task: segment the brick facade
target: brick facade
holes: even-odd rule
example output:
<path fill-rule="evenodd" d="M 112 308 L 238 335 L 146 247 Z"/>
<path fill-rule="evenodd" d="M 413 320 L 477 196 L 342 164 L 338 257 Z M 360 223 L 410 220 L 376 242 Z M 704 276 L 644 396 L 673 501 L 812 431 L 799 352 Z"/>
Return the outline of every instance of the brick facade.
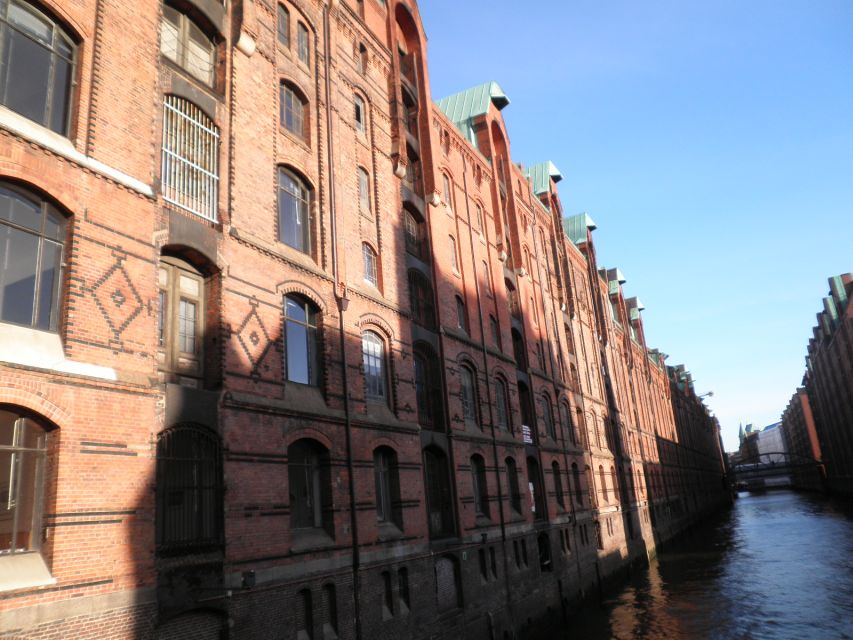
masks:
<path fill-rule="evenodd" d="M 0 556 L 0 638 L 316 638 L 527 637 L 542 633 L 595 587 L 728 500 L 718 425 L 706 412 L 687 375 L 645 344 L 640 301 L 623 295 L 621 272 L 597 265 L 591 218 L 563 218 L 554 165 L 515 165 L 501 111 L 507 103 L 495 84 L 465 130 L 430 97 L 425 37 L 415 4 L 401 0 L 178 1 L 45 0 L 37 6 L 76 46 L 70 124 L 62 136 L 0 105 L 0 188 L 10 186 L 62 212 L 67 226 L 56 330 L 0 323 L 0 425 L 34 424 L 46 435 L 40 477 L 30 482 L 42 495 L 36 544 Z M 19 561 L 41 563 L 49 575 L 23 586 L 11 574 Z M 365 276 L 365 251 L 376 260 L 375 282 Z M 295 320 L 285 301 L 301 303 L 306 320 Z M 181 110 L 177 130 L 169 123 L 171 99 Z M 211 70 L 202 65 L 201 43 L 210 42 Z"/>

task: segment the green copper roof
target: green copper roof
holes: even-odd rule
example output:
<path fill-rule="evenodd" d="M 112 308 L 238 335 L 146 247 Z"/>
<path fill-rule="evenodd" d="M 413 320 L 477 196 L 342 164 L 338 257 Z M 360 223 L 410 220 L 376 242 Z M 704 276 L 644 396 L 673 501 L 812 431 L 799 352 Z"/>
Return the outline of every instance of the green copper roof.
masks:
<path fill-rule="evenodd" d="M 639 320 L 640 316 L 640 312 L 645 308 L 642 302 L 636 297 L 632 297 L 625 301 L 629 314 L 629 319 L 633 321 Z"/>
<path fill-rule="evenodd" d="M 847 301 L 848 297 L 846 291 L 844 281 L 844 276 L 839 275 L 829 278 L 830 291 L 836 302 L 836 307 L 839 313 L 843 313 L 847 305 Z"/>
<path fill-rule="evenodd" d="M 473 119 L 488 112 L 489 105 L 493 104 L 498 110 L 502 110 L 510 103 L 509 99 L 497 83 L 491 81 L 441 99 L 437 102 L 438 106 L 471 143 L 477 143 L 472 124 Z"/>
<path fill-rule="evenodd" d="M 563 219 L 563 223 L 564 231 L 568 238 L 576 245 L 584 244 L 587 240 L 587 230 L 595 230 L 597 226 L 590 216 L 584 213 Z"/>
<path fill-rule="evenodd" d="M 550 180 L 553 179 L 555 183 L 562 181 L 562 175 L 558 168 L 550 161 L 531 166 L 528 170 L 526 175 L 532 180 L 534 194 L 539 195 L 550 191 Z"/>

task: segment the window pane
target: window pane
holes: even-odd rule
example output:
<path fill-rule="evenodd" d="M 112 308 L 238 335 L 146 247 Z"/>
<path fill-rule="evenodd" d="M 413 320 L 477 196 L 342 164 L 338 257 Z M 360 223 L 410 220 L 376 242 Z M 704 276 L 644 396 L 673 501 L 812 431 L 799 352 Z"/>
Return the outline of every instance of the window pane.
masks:
<path fill-rule="evenodd" d="M 286 47 L 289 47 L 289 13 L 283 6 L 279 5 L 278 8 L 278 12 L 277 35 L 279 43 Z"/>
<path fill-rule="evenodd" d="M 298 54 L 299 60 L 305 64 L 309 64 L 309 53 L 308 32 L 306 27 L 301 22 L 298 26 Z"/>
<path fill-rule="evenodd" d="M 163 10 L 163 20 L 161 26 L 161 54 L 174 62 L 178 62 L 179 32 L 179 15 L 175 9 L 164 5 Z"/>
<path fill-rule="evenodd" d="M 196 329 L 197 307 L 196 303 L 182 298 L 180 301 L 179 316 L 179 348 L 181 352 L 194 354 L 196 349 Z"/>
<path fill-rule="evenodd" d="M 54 56 L 54 73 L 52 103 L 50 107 L 50 122 L 46 124 L 52 130 L 59 133 L 67 133 L 68 115 L 70 107 L 70 101 L 72 69 L 71 61 Z"/>
<path fill-rule="evenodd" d="M 7 189 L 0 188 L 0 220 L 7 220 L 18 226 L 21 226 L 36 231 L 40 231 L 42 214 L 40 206 Z"/>
<path fill-rule="evenodd" d="M 299 383 L 306 384 L 310 383 L 308 343 L 308 330 L 305 326 L 292 321 L 287 321 L 286 327 L 287 371 L 288 380 Z"/>
<path fill-rule="evenodd" d="M 363 366 L 365 374 L 365 391 L 368 398 L 385 400 L 384 344 L 380 338 L 373 333 L 369 332 L 364 334 L 362 339 L 363 357 Z"/>
<path fill-rule="evenodd" d="M 35 285 L 39 239 L 35 235 L 10 228 L 6 225 L 0 224 L 0 320 L 28 326 L 32 325 L 35 296 Z"/>
<path fill-rule="evenodd" d="M 190 21 L 188 39 L 186 46 L 186 57 L 185 68 L 193 76 L 209 85 L 213 85 L 214 53 L 214 45 L 201 30 Z"/>
<path fill-rule="evenodd" d="M 31 38 L 36 39 L 48 47 L 52 45 L 53 25 L 42 17 L 36 14 L 19 2 L 12 2 L 8 8 L 8 22 Z"/>
<path fill-rule="evenodd" d="M 6 40 L 4 44 L 3 61 L 6 66 L 5 73 L 4 104 L 18 113 L 41 124 L 47 125 L 47 98 L 49 83 L 51 52 L 41 44 L 36 42 L 29 37 L 13 29 L 5 29 Z M 10 19 L 13 11 L 14 5 L 10 10 Z"/>
<path fill-rule="evenodd" d="M 54 242 L 43 240 L 42 245 L 41 272 L 38 297 L 38 316 L 36 324 L 36 328 L 53 331 L 57 331 L 59 297 L 58 293 L 61 269 L 62 246 Z"/>
<path fill-rule="evenodd" d="M 306 305 L 300 301 L 291 297 L 286 297 L 286 318 L 305 323 L 307 322 Z"/>

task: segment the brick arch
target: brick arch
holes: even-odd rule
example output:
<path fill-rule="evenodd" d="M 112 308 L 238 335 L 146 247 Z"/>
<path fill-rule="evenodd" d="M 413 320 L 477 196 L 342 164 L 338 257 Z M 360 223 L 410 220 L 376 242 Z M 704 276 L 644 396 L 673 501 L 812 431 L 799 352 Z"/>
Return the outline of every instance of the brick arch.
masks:
<path fill-rule="evenodd" d="M 300 295 L 309 300 L 317 306 L 323 314 L 328 313 L 328 308 L 323 298 L 317 291 L 301 281 L 295 280 L 287 280 L 276 285 L 275 289 L 282 297 L 292 293 Z"/>
<path fill-rule="evenodd" d="M 53 190 L 57 185 L 48 183 L 56 180 L 55 176 L 48 177 L 48 173 L 43 174 L 34 172 L 23 165 L 6 161 L 0 162 L 0 182 L 10 183 L 36 196 L 41 197 L 57 206 L 62 213 L 70 217 L 74 216 L 73 209 L 66 204 Z"/>
<path fill-rule="evenodd" d="M 71 422 L 71 414 L 66 408 L 55 403 L 43 395 L 35 393 L 23 388 L 14 386 L 0 387 L 0 405 L 16 406 L 25 409 L 46 419 L 59 429 Z"/>
<path fill-rule="evenodd" d="M 286 451 L 296 442 L 302 439 L 309 439 L 314 440 L 326 448 L 330 456 L 334 450 L 332 442 L 324 433 L 313 427 L 302 427 L 288 433 L 284 436 L 283 443 Z"/>
<path fill-rule="evenodd" d="M 91 40 L 92 34 L 87 30 L 83 24 L 73 18 L 69 12 L 64 8 L 62 0 L 39 0 L 35 2 L 28 1 L 37 9 L 49 17 L 53 17 L 75 42 L 78 46 L 86 40 Z"/>
<path fill-rule="evenodd" d="M 383 319 L 377 315 L 370 313 L 368 313 L 361 316 L 356 322 L 356 326 L 363 331 L 372 328 L 378 328 L 385 338 L 392 341 L 396 339 L 395 333 L 389 324 Z"/>
<path fill-rule="evenodd" d="M 398 457 L 400 454 L 402 445 L 391 438 L 383 435 L 376 438 L 372 441 L 370 452 L 371 454 L 380 448 L 387 448 L 393 450 Z"/>

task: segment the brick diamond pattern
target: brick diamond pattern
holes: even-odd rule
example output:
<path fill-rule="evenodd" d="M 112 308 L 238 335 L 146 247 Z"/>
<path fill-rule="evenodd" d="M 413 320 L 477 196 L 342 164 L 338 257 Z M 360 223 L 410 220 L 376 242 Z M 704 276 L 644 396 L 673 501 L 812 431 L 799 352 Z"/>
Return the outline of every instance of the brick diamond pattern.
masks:
<path fill-rule="evenodd" d="M 107 323 L 116 341 L 120 340 L 122 334 L 134 319 L 143 311 L 144 307 L 142 299 L 136 290 L 124 266 L 122 257 L 117 257 L 116 261 L 110 269 L 92 286 L 90 290 L 97 307 Z"/>

